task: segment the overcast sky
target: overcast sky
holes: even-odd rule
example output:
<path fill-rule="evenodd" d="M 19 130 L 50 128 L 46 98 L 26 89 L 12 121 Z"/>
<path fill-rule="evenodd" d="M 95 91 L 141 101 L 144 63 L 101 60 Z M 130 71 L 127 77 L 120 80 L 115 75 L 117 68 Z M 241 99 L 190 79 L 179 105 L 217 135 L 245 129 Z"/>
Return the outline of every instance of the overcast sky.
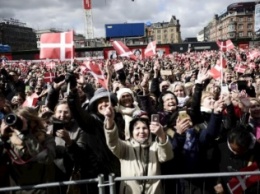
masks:
<path fill-rule="evenodd" d="M 196 36 L 199 31 L 212 19 L 214 15 L 222 12 L 226 7 L 232 3 L 240 2 L 242 1 L 232 0 L 133 0 L 92 0 L 92 12 L 94 32 L 95 37 L 105 37 L 105 24 L 141 22 L 158 22 L 169 21 L 172 15 L 175 15 L 180 21 L 181 27 L 182 39 Z M 18 19 L 22 22 L 35 29 L 59 28 L 64 30 L 69 29 L 74 29 L 76 33 L 85 34 L 85 18 L 82 4 L 82 0 L 24 0 L 0 0 L 0 19 L 5 18 L 11 18 Z M 247 0 L 241 2 L 250 2 L 252 1 Z"/>

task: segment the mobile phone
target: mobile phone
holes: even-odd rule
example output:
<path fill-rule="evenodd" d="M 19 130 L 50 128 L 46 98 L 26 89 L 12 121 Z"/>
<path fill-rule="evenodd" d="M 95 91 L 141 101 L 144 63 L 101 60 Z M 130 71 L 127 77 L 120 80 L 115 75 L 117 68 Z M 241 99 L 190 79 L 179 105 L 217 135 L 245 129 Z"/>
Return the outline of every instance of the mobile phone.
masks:
<path fill-rule="evenodd" d="M 237 86 L 239 91 L 246 90 L 247 86 L 247 81 L 243 80 L 239 80 L 238 82 L 237 80 Z"/>
<path fill-rule="evenodd" d="M 53 135 L 56 136 L 56 132 L 61 129 L 64 129 L 64 123 L 56 121 L 54 122 L 53 123 Z"/>
<path fill-rule="evenodd" d="M 238 87 L 237 83 L 231 83 L 230 88 L 231 91 L 238 91 Z"/>
<path fill-rule="evenodd" d="M 151 121 L 154 122 L 159 122 L 159 114 L 152 114 L 151 117 Z"/>
<path fill-rule="evenodd" d="M 221 88 L 221 93 L 229 93 L 229 90 L 227 85 L 223 85 Z"/>
<path fill-rule="evenodd" d="M 178 115 L 180 116 L 178 116 L 181 120 L 184 119 L 190 118 L 190 117 L 185 110 L 183 111 L 179 111 Z"/>

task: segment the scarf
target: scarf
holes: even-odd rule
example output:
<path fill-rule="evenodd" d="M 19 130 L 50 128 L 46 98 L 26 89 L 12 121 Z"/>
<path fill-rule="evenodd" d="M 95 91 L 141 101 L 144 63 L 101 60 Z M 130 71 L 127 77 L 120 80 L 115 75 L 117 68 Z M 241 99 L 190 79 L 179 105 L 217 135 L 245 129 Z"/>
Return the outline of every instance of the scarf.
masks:
<path fill-rule="evenodd" d="M 125 138 L 126 140 L 130 138 L 130 134 L 129 125 L 131 121 L 133 118 L 133 114 L 136 110 L 140 110 L 140 109 L 137 104 L 137 102 L 134 102 L 133 105 L 134 107 L 132 108 L 126 107 L 119 105 L 116 107 L 115 106 L 116 112 L 122 113 L 121 114 L 125 122 Z"/>

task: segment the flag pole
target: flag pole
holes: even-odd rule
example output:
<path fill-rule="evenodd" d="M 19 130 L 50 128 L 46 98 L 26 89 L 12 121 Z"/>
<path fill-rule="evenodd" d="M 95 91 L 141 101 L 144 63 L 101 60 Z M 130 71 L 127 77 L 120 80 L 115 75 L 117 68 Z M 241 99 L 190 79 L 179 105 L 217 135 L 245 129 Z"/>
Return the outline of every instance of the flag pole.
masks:
<path fill-rule="evenodd" d="M 71 34 L 72 38 L 71 36 L 72 44 L 73 44 L 71 50 L 71 60 L 70 71 L 74 70 L 73 69 L 73 64 L 74 50 L 74 43 L 73 38 L 74 40 L 74 35 L 73 30 Z M 69 95 L 70 89 L 70 84 L 71 86 L 70 82 L 68 82 L 67 87 L 67 95 Z"/>
<path fill-rule="evenodd" d="M 99 64 L 100 71 L 101 69 L 102 76 L 106 82 L 106 87 L 108 95 L 109 103 L 111 106 L 112 104 L 110 95 L 109 84 L 108 85 L 109 78 L 105 79 L 104 73 L 101 68 Z M 107 58 L 106 63 L 105 65 L 106 67 L 108 69 L 109 58 L 108 60 Z M 110 72 L 107 72 L 107 75 L 110 76 Z"/>
<path fill-rule="evenodd" d="M 222 90 L 223 82 L 223 58 L 221 50 L 220 52 L 220 59 L 221 71 L 221 75 L 220 84 Z"/>

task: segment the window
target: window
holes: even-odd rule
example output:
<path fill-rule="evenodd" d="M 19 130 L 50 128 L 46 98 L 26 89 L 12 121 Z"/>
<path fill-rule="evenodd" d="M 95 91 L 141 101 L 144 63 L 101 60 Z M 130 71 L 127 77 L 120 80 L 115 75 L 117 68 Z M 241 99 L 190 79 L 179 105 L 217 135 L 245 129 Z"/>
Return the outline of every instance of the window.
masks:
<path fill-rule="evenodd" d="M 243 30 L 243 24 L 240 24 L 238 27 L 239 30 Z"/>
<path fill-rule="evenodd" d="M 239 37 L 243 37 L 244 36 L 243 32 L 239 32 L 238 35 Z"/>
<path fill-rule="evenodd" d="M 248 17 L 247 20 L 248 21 L 252 21 L 252 17 Z"/>
<path fill-rule="evenodd" d="M 253 35 L 251 31 L 248 31 L 247 35 L 249 36 L 247 37 L 252 37 Z"/>
<path fill-rule="evenodd" d="M 243 17 L 241 17 L 240 19 L 239 17 L 239 22 L 243 22 Z"/>
<path fill-rule="evenodd" d="M 167 33 L 167 29 L 166 30 L 165 28 L 164 33 Z"/>
<path fill-rule="evenodd" d="M 253 25 L 252 24 L 248 24 L 247 28 L 250 29 L 252 29 Z"/>
<path fill-rule="evenodd" d="M 161 35 L 157 35 L 157 40 L 160 40 L 161 39 Z"/>
<path fill-rule="evenodd" d="M 159 29 L 158 28 L 157 33 L 161 33 L 161 29 Z"/>

